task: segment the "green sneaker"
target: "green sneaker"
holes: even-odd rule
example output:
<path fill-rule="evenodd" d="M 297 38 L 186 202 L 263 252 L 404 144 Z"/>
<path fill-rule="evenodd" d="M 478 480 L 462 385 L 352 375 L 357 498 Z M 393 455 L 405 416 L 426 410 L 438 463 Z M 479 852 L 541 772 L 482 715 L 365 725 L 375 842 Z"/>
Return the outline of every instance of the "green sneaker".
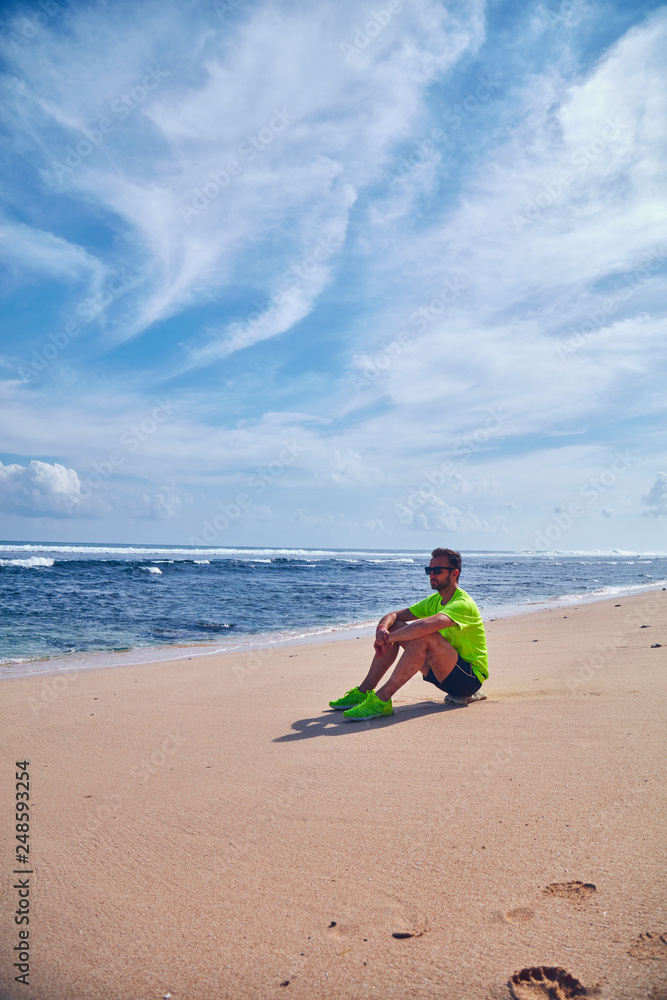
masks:
<path fill-rule="evenodd" d="M 363 702 L 344 712 L 344 719 L 351 721 L 361 721 L 383 716 L 390 716 L 394 714 L 391 698 L 387 701 L 383 701 L 376 695 L 375 691 L 371 690 L 367 694 Z"/>
<path fill-rule="evenodd" d="M 328 702 L 331 709 L 340 710 L 351 708 L 360 704 L 366 699 L 366 693 L 360 691 L 359 687 L 354 687 L 347 692 L 343 697 L 337 700 Z"/>

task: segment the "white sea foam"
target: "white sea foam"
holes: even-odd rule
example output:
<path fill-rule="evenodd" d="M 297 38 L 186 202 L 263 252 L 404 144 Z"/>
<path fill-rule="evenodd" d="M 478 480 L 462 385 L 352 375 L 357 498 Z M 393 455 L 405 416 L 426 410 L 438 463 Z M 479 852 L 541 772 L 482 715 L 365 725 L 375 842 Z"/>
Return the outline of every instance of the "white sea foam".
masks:
<path fill-rule="evenodd" d="M 138 556 L 161 556 L 165 557 L 178 556 L 190 557 L 194 555 L 213 556 L 225 556 L 235 558 L 251 558 L 257 556 L 314 556 L 321 557 L 344 556 L 346 552 L 337 552 L 333 550 L 309 550 L 298 548 L 291 549 L 281 548 L 242 548 L 157 546 L 69 545 L 25 543 L 6 543 L 0 546 L 0 550 L 16 552 L 49 552 L 85 555 Z M 356 549 L 353 554 L 359 554 Z"/>
<path fill-rule="evenodd" d="M 204 559 L 200 560 L 194 560 L 194 563 L 198 565 L 210 565 L 210 560 Z"/>
<path fill-rule="evenodd" d="M 415 558 L 399 558 L 394 557 L 390 558 L 380 559 L 375 558 L 363 560 L 366 562 L 373 564 L 398 563 L 404 563 L 411 564 L 415 562 Z"/>
<path fill-rule="evenodd" d="M 332 559 L 338 561 L 348 561 L 356 558 L 368 562 L 400 562 L 409 563 L 422 560 L 426 554 L 420 551 L 364 550 L 349 550 L 257 547 L 257 548 L 155 546 L 94 544 L 90 545 L 15 543 L 6 543 L 0 546 L 1 556 L 29 557 L 37 553 L 40 557 L 59 556 L 64 558 L 89 557 L 125 559 L 151 558 L 155 561 L 174 559 L 232 559 L 240 561 L 258 561 L 281 557 L 304 560 Z M 495 560 L 506 558 L 536 560 L 570 557 L 627 558 L 644 559 L 665 557 L 666 552 L 642 552 L 614 549 L 602 550 L 555 550 L 540 552 L 525 550 L 521 552 L 511 551 L 487 551 L 463 552 L 464 559 Z"/>
<path fill-rule="evenodd" d="M 162 575 L 162 571 L 159 567 L 155 566 L 143 566 L 139 568 L 144 570 L 151 574 L 158 575 Z"/>
<path fill-rule="evenodd" d="M 0 566 L 12 566 L 31 569 L 36 568 L 47 568 L 54 565 L 55 560 L 51 558 L 33 556 L 25 559 L 0 559 Z"/>
<path fill-rule="evenodd" d="M 291 548 L 245 548 L 156 546 L 96 545 L 70 545 L 23 543 L 5 543 L 0 549 L 3 554 L 14 553 L 18 555 L 38 553 L 53 554 L 69 557 L 151 558 L 155 561 L 166 561 L 172 558 L 228 558 L 243 561 L 264 561 L 281 557 L 308 560 L 335 559 L 339 560 L 360 559 L 367 561 L 369 556 L 380 561 L 392 561 L 409 562 L 414 561 L 414 555 L 403 556 L 389 550 L 340 550 Z"/>
<path fill-rule="evenodd" d="M 564 594 L 550 600 L 554 602 L 570 603 L 583 602 L 607 597 L 626 596 L 643 592 L 648 594 L 658 589 L 667 586 L 667 580 L 658 580 L 650 583 L 614 585 L 607 585 L 588 591 L 577 594 Z"/>

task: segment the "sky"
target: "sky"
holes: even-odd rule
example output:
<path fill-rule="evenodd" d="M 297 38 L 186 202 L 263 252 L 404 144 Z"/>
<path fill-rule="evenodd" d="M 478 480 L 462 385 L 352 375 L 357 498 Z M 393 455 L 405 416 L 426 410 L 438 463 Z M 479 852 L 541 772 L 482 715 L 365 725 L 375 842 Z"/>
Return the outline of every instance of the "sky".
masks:
<path fill-rule="evenodd" d="M 666 314 L 667 294 L 667 7 L 658 3 L 603 0 L 462 0 L 379 0 L 378 4 L 330 0 L 43 1 L 2 5 L 0 31 L 2 182 L 0 199 L 1 393 L 0 537 L 8 540 L 415 549 L 445 546 L 466 550 L 667 551 Z"/>

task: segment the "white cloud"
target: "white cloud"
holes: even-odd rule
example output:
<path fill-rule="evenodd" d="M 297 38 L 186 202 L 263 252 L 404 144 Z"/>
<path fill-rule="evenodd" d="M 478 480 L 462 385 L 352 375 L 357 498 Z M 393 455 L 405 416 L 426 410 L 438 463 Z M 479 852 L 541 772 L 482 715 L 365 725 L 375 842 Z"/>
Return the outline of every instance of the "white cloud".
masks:
<path fill-rule="evenodd" d="M 29 517 L 47 516 L 56 517 L 70 517 L 84 501 L 82 486 L 76 471 L 57 463 L 52 464 L 34 460 L 27 467 L 17 464 L 5 465 L 0 462 L 0 509 L 8 513 L 17 513 Z"/>
<path fill-rule="evenodd" d="M 505 530 L 505 517 L 495 514 L 490 523 L 479 518 L 471 508 L 461 510 L 450 505 L 434 494 L 420 493 L 411 497 L 410 506 L 396 503 L 395 508 L 398 519 L 403 526 L 418 530 L 446 529 L 452 531 L 491 533 Z"/>
<path fill-rule="evenodd" d="M 328 463 L 328 469 L 324 474 L 325 478 L 337 485 L 354 485 L 378 483 L 382 482 L 384 478 L 380 468 L 369 466 L 360 454 L 350 449 L 342 451 L 335 448 Z"/>
<path fill-rule="evenodd" d="M 183 504 L 183 500 L 181 496 L 175 492 L 173 483 L 167 483 L 160 487 L 157 493 L 152 495 L 143 493 L 142 498 L 143 508 L 146 515 L 160 519 L 174 517 L 181 511 Z"/>
<path fill-rule="evenodd" d="M 667 516 L 667 474 L 659 471 L 653 484 L 644 494 L 642 498 L 642 503 L 646 508 L 644 515 L 655 517 Z"/>
<path fill-rule="evenodd" d="M 321 529 L 341 527 L 345 525 L 346 521 L 344 514 L 335 515 L 329 511 L 322 514 L 314 514 L 309 512 L 302 508 L 298 508 L 292 516 L 293 523 L 303 527 Z"/>

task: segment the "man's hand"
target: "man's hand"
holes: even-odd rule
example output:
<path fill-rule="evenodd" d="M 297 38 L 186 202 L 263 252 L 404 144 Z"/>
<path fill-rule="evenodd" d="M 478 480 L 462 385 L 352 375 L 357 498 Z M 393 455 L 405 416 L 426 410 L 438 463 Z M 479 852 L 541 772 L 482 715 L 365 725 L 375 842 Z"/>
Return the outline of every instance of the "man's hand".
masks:
<path fill-rule="evenodd" d="M 389 645 L 393 642 L 390 631 L 397 625 L 402 627 L 405 623 L 416 621 L 416 616 L 410 612 L 409 608 L 394 612 L 390 612 L 381 618 L 376 630 L 374 644 L 374 648 L 376 655 L 381 656 L 387 649 Z M 397 632 L 403 630 L 400 627 Z"/>
<path fill-rule="evenodd" d="M 376 629 L 376 634 L 374 644 L 374 648 L 376 655 L 381 656 L 385 651 L 388 645 L 389 637 L 389 631 L 387 627 L 383 625 L 378 625 Z"/>

